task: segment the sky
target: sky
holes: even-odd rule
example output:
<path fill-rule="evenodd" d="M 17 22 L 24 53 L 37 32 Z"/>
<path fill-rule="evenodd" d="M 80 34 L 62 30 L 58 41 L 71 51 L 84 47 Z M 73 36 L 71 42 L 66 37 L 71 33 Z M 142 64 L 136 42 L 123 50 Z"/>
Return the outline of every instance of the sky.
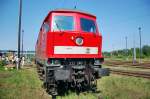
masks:
<path fill-rule="evenodd" d="M 133 42 L 135 39 L 135 46 L 139 48 L 139 33 L 138 28 L 141 27 L 142 39 L 142 46 L 145 45 L 150 45 L 150 0 L 21 0 L 23 1 L 22 16 L 22 30 L 24 30 L 24 50 L 35 50 L 35 44 L 38 36 L 39 30 L 44 19 L 47 15 L 49 11 L 59 8 L 64 8 L 73 9 L 76 4 L 77 10 L 80 10 L 88 12 L 93 14 L 97 17 L 97 21 L 99 29 L 99 30 L 102 34 L 103 38 L 103 48 L 102 46 L 103 51 L 109 51 L 121 49 L 125 49 L 126 48 L 125 37 L 127 37 L 127 40 L 128 48 L 132 48 L 133 46 Z M 15 50 L 17 49 L 18 31 L 18 20 L 19 4 L 19 0 L 0 0 L 0 49 L 2 49 L 9 50 L 7 49 Z"/>

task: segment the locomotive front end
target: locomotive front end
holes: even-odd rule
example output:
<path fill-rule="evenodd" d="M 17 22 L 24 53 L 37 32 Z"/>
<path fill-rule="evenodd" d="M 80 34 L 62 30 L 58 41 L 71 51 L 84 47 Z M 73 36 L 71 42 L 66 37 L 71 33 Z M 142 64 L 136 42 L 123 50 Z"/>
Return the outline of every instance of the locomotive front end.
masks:
<path fill-rule="evenodd" d="M 62 85 L 65 85 L 65 89 L 70 87 L 74 88 L 79 91 L 84 90 L 96 90 L 96 79 L 97 79 L 103 76 L 109 75 L 109 71 L 110 70 L 101 68 L 102 62 L 103 64 L 104 59 L 102 55 L 102 36 L 98 29 L 95 16 L 88 13 L 75 10 L 55 10 L 50 12 L 48 16 L 45 20 L 43 24 L 48 24 L 43 26 L 43 31 L 48 31 L 45 33 L 41 34 L 44 39 L 42 43 L 41 39 L 41 44 L 45 50 L 40 49 L 43 50 L 43 56 L 38 55 L 36 55 L 44 58 L 36 58 L 39 59 L 38 63 L 42 64 L 38 67 L 43 67 L 42 72 L 43 77 L 45 86 L 50 93 L 52 94 L 55 92 L 59 92 L 59 91 L 62 87 Z"/>

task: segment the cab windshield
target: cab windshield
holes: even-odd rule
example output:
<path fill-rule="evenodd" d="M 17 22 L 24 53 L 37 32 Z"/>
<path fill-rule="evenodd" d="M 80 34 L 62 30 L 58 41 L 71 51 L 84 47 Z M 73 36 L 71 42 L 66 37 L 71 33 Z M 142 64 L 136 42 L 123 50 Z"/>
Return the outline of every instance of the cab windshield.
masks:
<path fill-rule="evenodd" d="M 96 33 L 96 29 L 95 22 L 92 20 L 84 18 L 80 18 L 80 22 L 82 31 L 87 32 L 91 32 Z"/>
<path fill-rule="evenodd" d="M 56 31 L 73 31 L 74 29 L 74 20 L 73 16 L 54 16 L 53 23 L 53 30 Z"/>

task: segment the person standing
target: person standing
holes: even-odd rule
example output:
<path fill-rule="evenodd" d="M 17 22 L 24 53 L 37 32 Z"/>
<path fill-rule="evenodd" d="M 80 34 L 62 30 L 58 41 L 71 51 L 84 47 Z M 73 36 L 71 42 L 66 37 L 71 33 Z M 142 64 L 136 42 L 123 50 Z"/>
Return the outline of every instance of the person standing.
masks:
<path fill-rule="evenodd" d="M 22 55 L 21 63 L 22 69 L 24 67 L 25 59 L 24 55 L 23 57 Z"/>

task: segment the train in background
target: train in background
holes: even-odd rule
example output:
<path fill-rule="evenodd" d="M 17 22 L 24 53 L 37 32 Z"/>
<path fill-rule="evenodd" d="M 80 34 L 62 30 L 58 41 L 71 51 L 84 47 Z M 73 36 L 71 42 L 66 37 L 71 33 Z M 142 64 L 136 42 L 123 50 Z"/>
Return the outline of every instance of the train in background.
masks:
<path fill-rule="evenodd" d="M 98 27 L 96 21 L 96 16 L 92 15 L 92 14 L 77 10 L 62 9 L 58 9 L 56 10 L 50 11 L 44 21 L 40 29 L 40 30 L 36 44 L 35 51 L 35 61 L 37 65 L 38 74 L 43 81 L 44 86 L 49 94 L 54 95 L 61 93 L 61 92 L 70 89 L 68 88 L 72 88 L 79 91 L 86 90 L 96 90 L 97 84 L 97 79 L 103 76 L 105 76 L 109 75 L 109 70 L 101 67 L 104 60 L 103 56 L 102 55 L 102 36 L 98 29 Z"/>

